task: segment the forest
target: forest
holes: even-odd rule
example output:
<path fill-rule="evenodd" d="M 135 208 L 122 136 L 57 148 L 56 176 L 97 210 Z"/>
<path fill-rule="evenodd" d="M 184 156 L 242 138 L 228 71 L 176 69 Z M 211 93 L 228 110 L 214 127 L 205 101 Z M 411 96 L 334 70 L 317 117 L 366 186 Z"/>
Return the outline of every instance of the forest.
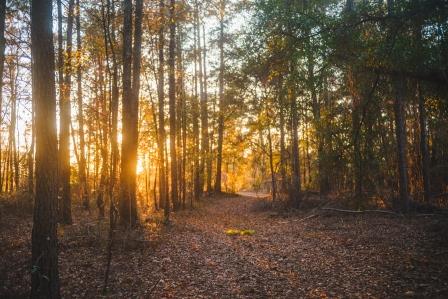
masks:
<path fill-rule="evenodd" d="M 9 0 L 0 1 L 0 298 L 448 298 L 448 1 L 442 0 Z"/>

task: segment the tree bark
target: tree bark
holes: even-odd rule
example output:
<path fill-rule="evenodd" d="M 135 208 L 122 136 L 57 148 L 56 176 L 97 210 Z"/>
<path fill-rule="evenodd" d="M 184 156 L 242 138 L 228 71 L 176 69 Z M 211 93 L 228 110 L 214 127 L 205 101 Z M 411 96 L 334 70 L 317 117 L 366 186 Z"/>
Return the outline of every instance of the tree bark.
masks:
<path fill-rule="evenodd" d="M 289 197 L 290 201 L 294 207 L 299 208 L 301 200 L 300 194 L 301 190 L 300 167 L 299 153 L 298 136 L 298 118 L 295 88 L 295 86 L 290 86 L 289 95 L 290 99 L 291 111 L 292 133 L 291 131 L 292 139 L 291 149 L 292 161 L 292 172 L 291 189 L 289 194 L 290 198 Z"/>
<path fill-rule="evenodd" d="M 182 33 L 179 29 L 178 36 L 178 41 L 176 45 L 177 51 L 178 71 L 179 77 L 178 81 L 179 93 L 179 104 L 180 134 L 180 140 L 179 144 L 181 144 L 182 157 L 180 163 L 180 195 L 180 200 L 183 208 L 185 208 L 186 198 L 186 171 L 187 149 L 187 120 L 186 101 L 184 79 L 184 68 L 183 64 L 182 43 Z"/>
<path fill-rule="evenodd" d="M 71 80 L 72 42 L 73 24 L 74 0 L 70 0 L 69 3 L 67 25 L 67 33 L 66 56 L 65 70 L 66 72 L 62 88 L 60 102 L 60 119 L 59 154 L 60 159 L 59 163 L 60 173 L 60 181 L 62 194 L 62 217 L 61 221 L 66 224 L 72 224 L 71 205 L 71 192 L 70 179 L 71 175 L 70 162 L 70 133 L 71 111 Z"/>
<path fill-rule="evenodd" d="M 274 167 L 273 160 L 273 154 L 272 141 L 270 124 L 268 124 L 268 135 L 269 155 L 269 159 L 271 178 L 271 188 L 272 200 L 275 201 L 276 201 L 277 192 L 276 191 L 276 180 Z"/>
<path fill-rule="evenodd" d="M 424 191 L 424 199 L 428 204 L 431 199 L 430 179 L 429 160 L 429 154 L 427 136 L 427 130 L 426 128 L 427 124 L 426 117 L 425 98 L 420 84 L 419 82 L 417 89 L 418 89 L 419 109 L 420 136 L 421 163 L 422 165 L 422 175 Z"/>
<path fill-rule="evenodd" d="M 33 0 L 31 4 L 31 34 L 33 63 L 32 68 L 32 95 L 36 110 L 36 190 L 33 221 L 32 242 L 31 298 L 60 298 L 60 290 L 58 268 L 56 204 L 57 200 L 57 191 L 58 181 L 57 176 L 58 168 L 56 156 L 58 158 L 56 120 L 56 102 L 54 68 L 54 58 L 52 11 L 52 0 Z"/>
<path fill-rule="evenodd" d="M 202 114 L 201 121 L 202 119 L 203 133 L 203 146 L 205 154 L 205 159 L 206 167 L 205 165 L 206 177 L 206 189 L 209 194 L 212 190 L 212 168 L 210 148 L 209 124 L 208 117 L 208 91 L 207 62 L 207 58 L 206 35 L 205 26 L 206 25 L 202 24 L 203 32 L 203 70 L 204 92 L 204 96 L 202 108 L 201 110 Z"/>
<path fill-rule="evenodd" d="M 6 7 L 6 0 L 0 0 L 0 111 L 2 111 L 3 101 L 3 76 L 5 57 L 5 49 L 6 45 L 5 34 L 5 29 Z M 0 141 L 0 193 L 3 192 L 3 175 L 1 170 L 2 168 L 2 144 Z M 0 127 L 2 126 L 3 122 L 0 116 Z M 1 138 L 1 132 L 0 135 Z"/>
<path fill-rule="evenodd" d="M 179 207 L 178 196 L 178 179 L 176 138 L 177 136 L 176 109 L 176 83 L 175 74 L 176 70 L 175 66 L 176 50 L 175 43 L 176 35 L 175 4 L 175 0 L 170 0 L 169 15 L 170 24 L 169 57 L 169 106 L 170 128 L 170 147 L 171 169 L 171 200 L 173 204 L 173 209 L 177 211 Z"/>
<path fill-rule="evenodd" d="M 80 5 L 79 0 L 76 0 L 76 21 L 77 43 L 77 98 L 78 112 L 79 148 L 80 148 L 79 155 L 79 178 L 81 190 L 80 194 L 81 194 L 83 205 L 85 209 L 89 209 L 89 194 L 86 173 L 85 141 L 84 126 L 83 98 L 82 87 L 82 68 L 81 64 L 82 44 L 80 24 Z"/>
<path fill-rule="evenodd" d="M 200 153 L 199 144 L 200 140 L 199 121 L 200 116 L 199 107 L 199 103 L 198 84 L 199 80 L 198 71 L 198 46 L 198 27 L 194 25 L 194 47 L 193 45 L 194 53 L 194 96 L 192 100 L 192 108 L 193 136 L 193 199 L 197 201 L 200 197 L 202 192 L 201 176 L 200 171 L 200 161 L 199 157 Z M 198 14 L 198 8 L 199 7 L 195 6 L 194 11 L 194 24 L 197 24 Z"/>
<path fill-rule="evenodd" d="M 164 10 L 165 9 L 164 0 L 159 1 L 160 26 L 158 36 L 159 41 L 158 46 L 159 65 L 158 72 L 158 100 L 159 120 L 158 147 L 159 169 L 159 199 L 160 205 L 163 205 L 164 209 L 164 216 L 166 221 L 169 221 L 170 205 L 166 190 L 166 180 L 165 157 L 165 137 L 164 100 L 165 96 L 164 89 L 164 63 L 165 65 L 164 56 L 164 23 L 165 19 Z"/>
<path fill-rule="evenodd" d="M 122 144 L 121 173 L 120 180 L 120 202 L 119 206 L 120 216 L 120 221 L 122 225 L 133 227 L 137 223 L 136 192 L 136 175 L 137 155 L 138 133 L 138 99 L 133 89 L 132 76 L 133 53 L 132 52 L 132 0 L 123 0 L 123 72 L 122 81 L 123 88 L 122 105 L 123 109 L 122 116 L 122 127 L 123 125 Z M 140 36 L 141 34 L 141 18 L 136 17 L 136 30 L 137 32 L 140 25 Z M 134 56 L 139 54 L 140 49 L 134 49 Z M 138 74 L 139 76 L 139 63 L 133 67 L 138 67 Z M 133 47 L 138 46 L 138 39 Z M 139 56 L 134 58 L 139 61 Z M 138 13 L 136 8 L 136 15 Z"/>
<path fill-rule="evenodd" d="M 219 42 L 219 55 L 220 59 L 219 76 L 219 103 L 218 126 L 218 134 L 217 155 L 216 174 L 214 190 L 217 193 L 221 193 L 222 168 L 223 152 L 224 125 L 225 100 L 224 91 L 224 69 L 225 65 L 224 60 L 224 13 L 225 7 L 224 0 L 220 0 L 220 9 Z"/>
<path fill-rule="evenodd" d="M 395 130 L 397 146 L 397 155 L 399 182 L 399 195 L 401 204 L 403 204 L 405 210 L 409 210 L 410 206 L 408 190 L 408 176 L 407 151 L 407 142 L 405 118 L 404 102 L 405 80 L 403 76 L 399 76 L 393 78 L 395 90 L 394 109 L 395 119 Z"/>
<path fill-rule="evenodd" d="M 279 109 L 280 143 L 280 173 L 281 179 L 280 188 L 280 192 L 283 193 L 287 191 L 286 165 L 286 157 L 285 134 L 285 118 L 284 113 L 285 115 L 284 109 L 285 103 L 283 85 L 281 82 L 279 85 Z"/>

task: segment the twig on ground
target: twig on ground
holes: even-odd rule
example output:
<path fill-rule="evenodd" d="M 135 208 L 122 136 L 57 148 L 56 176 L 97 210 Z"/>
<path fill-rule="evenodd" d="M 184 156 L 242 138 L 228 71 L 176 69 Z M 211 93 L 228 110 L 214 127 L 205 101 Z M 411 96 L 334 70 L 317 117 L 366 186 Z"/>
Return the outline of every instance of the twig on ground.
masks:
<path fill-rule="evenodd" d="M 152 296 L 151 295 L 154 291 L 159 282 L 163 279 L 161 278 L 159 278 L 157 282 L 153 285 L 149 291 L 148 296 Z"/>
<path fill-rule="evenodd" d="M 368 213 L 382 213 L 394 215 L 399 216 L 403 216 L 400 214 L 392 211 L 382 210 L 353 210 L 341 209 L 326 207 L 324 207 L 320 209 L 326 211 L 333 211 L 340 212 L 357 214 Z"/>
<path fill-rule="evenodd" d="M 317 214 L 312 214 L 308 216 L 300 219 L 294 220 L 293 221 L 301 222 L 315 217 L 320 216 Z"/>

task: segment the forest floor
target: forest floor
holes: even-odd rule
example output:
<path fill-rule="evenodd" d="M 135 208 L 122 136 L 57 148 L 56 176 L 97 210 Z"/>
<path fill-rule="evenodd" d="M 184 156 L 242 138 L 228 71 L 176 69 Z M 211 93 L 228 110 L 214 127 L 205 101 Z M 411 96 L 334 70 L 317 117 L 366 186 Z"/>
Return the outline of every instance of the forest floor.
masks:
<path fill-rule="evenodd" d="M 74 225 L 59 228 L 61 289 L 63 298 L 305 298 L 392 298 L 405 297 L 448 298 L 448 246 L 447 219 L 440 216 L 401 216 L 382 214 L 347 214 L 335 212 L 307 212 L 285 213 L 275 212 L 261 199 L 244 196 L 230 196 L 216 199 L 205 199 L 194 209 L 176 213 L 168 227 L 162 227 L 155 217 L 146 219 L 139 231 L 117 233 L 114 247 L 109 287 L 106 295 L 102 293 L 106 255 L 107 223 L 82 223 L 93 217 L 78 209 Z M 31 218 L 3 213 L 0 219 L 0 298 L 24 298 L 28 297 Z M 228 229 L 249 229 L 255 231 L 254 235 L 230 236 L 224 232 Z"/>

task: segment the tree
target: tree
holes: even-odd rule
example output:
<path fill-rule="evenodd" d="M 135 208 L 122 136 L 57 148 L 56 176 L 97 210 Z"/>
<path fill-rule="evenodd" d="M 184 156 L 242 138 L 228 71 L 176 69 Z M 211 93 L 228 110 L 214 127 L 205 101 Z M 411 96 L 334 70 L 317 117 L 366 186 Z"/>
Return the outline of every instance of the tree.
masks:
<path fill-rule="evenodd" d="M 78 164 L 79 177 L 81 188 L 81 193 L 83 204 L 86 209 L 89 209 L 89 193 L 87 180 L 86 167 L 85 146 L 84 121 L 83 101 L 82 82 L 82 59 L 81 61 L 82 49 L 81 26 L 80 21 L 81 9 L 80 5 L 79 0 L 76 0 L 76 22 L 77 44 L 77 62 L 76 60 L 77 69 L 76 73 L 77 79 L 77 97 L 78 113 L 77 120 L 78 118 L 79 142 L 79 166 Z"/>
<path fill-rule="evenodd" d="M 6 44 L 5 35 L 5 28 L 6 6 L 6 0 L 1 0 L 0 3 L 0 75 L 0 111 L 2 110 L 3 102 L 3 76 L 5 57 L 5 48 Z M 0 182 L 3 182 L 1 170 L 2 168 L 2 152 L 1 141 L 0 144 Z M 2 192 L 2 184 L 0 184 L 0 192 Z M 1 127 L 2 123 L 0 120 L 0 125 Z"/>
<path fill-rule="evenodd" d="M 32 265 L 31 284 L 31 298 L 60 298 L 58 268 L 56 207 L 58 182 L 57 178 L 58 166 L 56 157 L 58 156 L 56 122 L 56 100 L 54 70 L 54 52 L 52 26 L 52 0 L 33 0 L 31 6 L 31 34 L 33 65 L 32 70 L 32 81 L 33 99 L 35 103 L 36 127 L 36 187 L 32 237 L 32 256 L 31 261 Z"/>
<path fill-rule="evenodd" d="M 165 218 L 168 222 L 170 210 L 170 204 L 166 192 L 166 182 L 165 159 L 165 134 L 164 101 L 165 96 L 164 87 L 164 62 L 165 64 L 164 55 L 164 33 L 165 7 L 164 0 L 159 0 L 159 7 L 160 21 L 158 33 L 158 56 L 159 60 L 158 75 L 158 105 L 159 111 L 158 130 L 158 153 L 159 175 L 159 197 L 160 203 L 164 205 L 164 212 Z"/>
<path fill-rule="evenodd" d="M 218 133 L 217 156 L 216 173 L 215 184 L 214 188 L 215 192 L 220 193 L 221 191 L 222 167 L 223 150 L 224 128 L 224 113 L 225 109 L 224 78 L 225 63 L 224 60 L 224 32 L 225 0 L 220 0 L 219 3 L 219 104 L 218 127 Z"/>
<path fill-rule="evenodd" d="M 178 192 L 177 153 L 176 142 L 177 133 L 176 114 L 176 81 L 175 75 L 176 67 L 175 63 L 176 57 L 176 48 L 175 44 L 176 34 L 176 26 L 175 13 L 176 11 L 175 0 L 170 0 L 169 13 L 170 34 L 169 47 L 169 107 L 170 129 L 170 145 L 171 167 L 171 200 L 173 204 L 173 209 L 175 210 L 179 209 Z"/>
<path fill-rule="evenodd" d="M 70 137 L 71 115 L 71 92 L 72 42 L 73 25 L 74 15 L 74 0 L 70 0 L 69 2 L 67 28 L 66 61 L 65 66 L 66 72 L 61 92 L 60 103 L 60 122 L 59 153 L 60 177 L 62 192 L 62 222 L 66 224 L 72 224 L 71 205 L 71 190 L 70 179 L 71 175 L 70 162 Z"/>
<path fill-rule="evenodd" d="M 122 115 L 123 133 L 121 166 L 120 187 L 120 218 L 123 225 L 134 226 L 137 221 L 136 178 L 138 135 L 138 105 L 140 64 L 142 13 L 142 0 L 137 1 L 135 13 L 134 53 L 132 50 L 132 0 L 123 0 L 123 7 L 124 12 L 123 17 L 123 82 L 123 95 L 122 100 L 123 110 Z M 132 77 L 132 67 L 134 70 L 134 77 Z"/>

